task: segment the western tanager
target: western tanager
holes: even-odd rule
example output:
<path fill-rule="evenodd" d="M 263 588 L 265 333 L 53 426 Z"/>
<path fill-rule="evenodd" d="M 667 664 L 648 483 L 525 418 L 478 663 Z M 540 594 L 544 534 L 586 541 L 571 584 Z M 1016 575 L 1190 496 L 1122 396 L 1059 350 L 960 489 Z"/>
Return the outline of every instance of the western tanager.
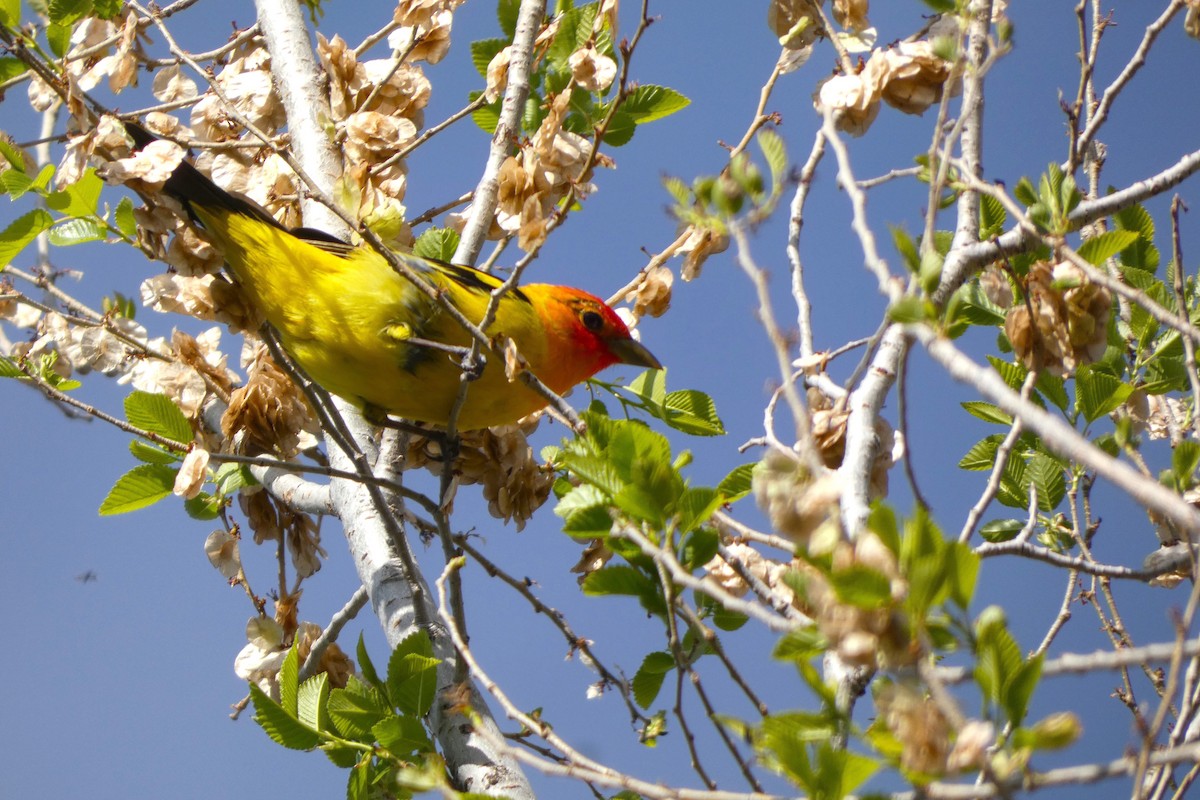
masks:
<path fill-rule="evenodd" d="M 180 200 L 220 249 L 239 285 L 278 333 L 282 345 L 315 381 L 332 393 L 366 409 L 444 427 L 460 385 L 461 357 L 446 349 L 469 347 L 471 337 L 438 303 L 398 273 L 371 246 L 351 246 L 317 230 L 284 228 L 259 205 L 223 190 L 184 160 L 164 183 L 164 191 Z M 528 283 L 503 294 L 488 336 L 504 335 L 514 343 L 531 371 L 559 395 L 606 367 L 621 363 L 660 369 L 660 363 L 630 332 L 614 311 L 599 298 L 573 287 Z M 546 405 L 546 399 L 517 380 L 509 381 L 496 355 L 489 353 L 485 369 L 469 390 L 457 424 L 464 431 L 512 422 Z M 500 279 L 472 268 L 401 255 L 402 260 L 474 323 L 480 320 Z M 157 138 L 134 124 L 125 125 L 139 151 Z"/>

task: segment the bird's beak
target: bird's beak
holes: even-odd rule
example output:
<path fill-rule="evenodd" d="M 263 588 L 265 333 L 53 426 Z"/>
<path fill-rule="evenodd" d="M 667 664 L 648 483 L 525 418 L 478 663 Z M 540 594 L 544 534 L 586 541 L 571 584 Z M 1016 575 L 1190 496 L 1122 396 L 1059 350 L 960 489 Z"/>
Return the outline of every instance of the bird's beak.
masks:
<path fill-rule="evenodd" d="M 663 369 L 662 364 L 647 348 L 633 337 L 610 339 L 607 343 L 609 351 L 622 363 L 654 369 Z"/>

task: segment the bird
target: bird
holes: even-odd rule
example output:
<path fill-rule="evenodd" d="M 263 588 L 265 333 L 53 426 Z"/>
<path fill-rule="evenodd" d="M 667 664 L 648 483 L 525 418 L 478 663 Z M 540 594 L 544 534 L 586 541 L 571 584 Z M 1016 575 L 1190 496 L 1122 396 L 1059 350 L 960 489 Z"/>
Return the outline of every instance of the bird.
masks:
<path fill-rule="evenodd" d="M 393 269 L 379 252 L 367 245 L 352 245 L 326 233 L 307 228 L 288 229 L 255 202 L 222 189 L 185 158 L 163 184 L 162 191 L 180 201 L 191 218 L 202 226 L 223 256 L 235 281 L 277 333 L 282 348 L 318 385 L 372 415 L 384 414 L 445 429 L 460 387 L 463 355 L 473 339 L 434 298 Z M 513 287 L 501 296 L 487 335 L 512 340 L 528 369 L 559 396 L 605 368 L 618 363 L 661 370 L 661 362 L 631 334 L 623 320 L 603 300 L 583 290 L 567 286 L 533 283 Z M 488 352 L 482 373 L 472 383 L 455 421 L 459 430 L 468 431 L 512 423 L 547 405 L 547 399 L 521 381 L 508 379 L 501 359 Z M 474 324 L 481 321 L 500 278 L 470 267 L 399 253 L 395 256 Z M 134 122 L 124 123 L 138 151 L 159 138 Z"/>

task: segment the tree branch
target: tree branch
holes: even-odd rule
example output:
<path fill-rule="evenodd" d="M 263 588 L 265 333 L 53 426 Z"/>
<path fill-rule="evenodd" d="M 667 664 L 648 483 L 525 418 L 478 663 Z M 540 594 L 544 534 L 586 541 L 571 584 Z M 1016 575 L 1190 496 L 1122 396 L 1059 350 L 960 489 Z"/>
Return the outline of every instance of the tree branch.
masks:
<path fill-rule="evenodd" d="M 1200 528 L 1200 512 L 1173 492 L 1155 481 L 1148 479 L 1123 462 L 1116 460 L 1081 436 L 1076 430 L 1031 402 L 1024 400 L 1006 384 L 998 373 L 975 363 L 952 343 L 924 325 L 912 325 L 907 328 L 919 340 L 929 353 L 954 379 L 972 386 L 1011 415 L 1020 417 L 1027 428 L 1042 438 L 1046 446 L 1058 454 L 1078 462 L 1114 484 L 1140 504 L 1161 514 L 1176 525 L 1179 535 L 1190 540 Z"/>
<path fill-rule="evenodd" d="M 492 224 L 498 199 L 499 172 L 521 130 L 521 120 L 529 90 L 529 76 L 533 53 L 533 44 L 542 18 L 545 12 L 545 0 L 521 0 L 512 47 L 505 92 L 502 101 L 499 122 L 493 134 L 489 156 L 482 176 L 473 194 L 471 209 L 453 259 L 454 263 L 473 265 L 476 261 Z"/>
<path fill-rule="evenodd" d="M 392 552 L 391 544 L 404 549 L 407 545 L 380 488 L 337 479 L 331 486 L 331 499 L 344 528 L 354 561 L 390 644 L 394 646 L 419 626 L 429 632 L 439 664 L 438 673 L 440 688 L 448 687 L 456 665 L 453 645 L 441 631 L 432 597 L 410 554 Z M 319 89 L 323 84 L 312 55 L 299 5 L 287 0 L 256 0 L 260 23 L 272 52 L 272 73 L 282 95 L 297 158 L 327 195 L 341 162 L 320 123 L 321 110 L 328 106 Z M 448 713 L 446 705 L 438 701 L 431 712 L 431 722 L 458 788 L 491 795 L 505 795 L 516 800 L 533 797 L 532 788 L 512 758 L 490 746 L 491 737 L 479 735 L 478 729 L 497 732 L 495 723 L 477 690 L 472 690 L 469 703 L 476 723 L 471 725 L 457 713 Z M 357 412 L 342 401 L 334 401 L 362 455 L 376 452 L 373 434 Z M 309 201 L 304 208 L 305 223 L 336 234 L 347 230 L 342 220 L 321 204 Z M 329 448 L 332 465 L 353 467 L 355 459 L 338 447 Z M 359 465 L 366 470 L 366 459 L 359 457 Z"/>

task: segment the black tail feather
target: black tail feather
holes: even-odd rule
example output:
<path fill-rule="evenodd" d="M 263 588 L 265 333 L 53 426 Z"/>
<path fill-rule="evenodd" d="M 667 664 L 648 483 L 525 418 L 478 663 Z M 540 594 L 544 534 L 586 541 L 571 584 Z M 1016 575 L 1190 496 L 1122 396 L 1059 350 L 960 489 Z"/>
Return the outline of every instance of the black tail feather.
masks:
<path fill-rule="evenodd" d="M 194 206 L 210 209 L 224 209 L 232 213 L 249 216 L 281 229 L 285 229 L 272 215 L 256 203 L 246 198 L 227 192 L 185 160 L 178 165 L 163 187 L 163 191 L 182 202 L 192 219 L 196 219 Z M 139 151 L 160 138 L 135 122 L 125 121 L 123 126 L 134 141 L 134 150 Z"/>

